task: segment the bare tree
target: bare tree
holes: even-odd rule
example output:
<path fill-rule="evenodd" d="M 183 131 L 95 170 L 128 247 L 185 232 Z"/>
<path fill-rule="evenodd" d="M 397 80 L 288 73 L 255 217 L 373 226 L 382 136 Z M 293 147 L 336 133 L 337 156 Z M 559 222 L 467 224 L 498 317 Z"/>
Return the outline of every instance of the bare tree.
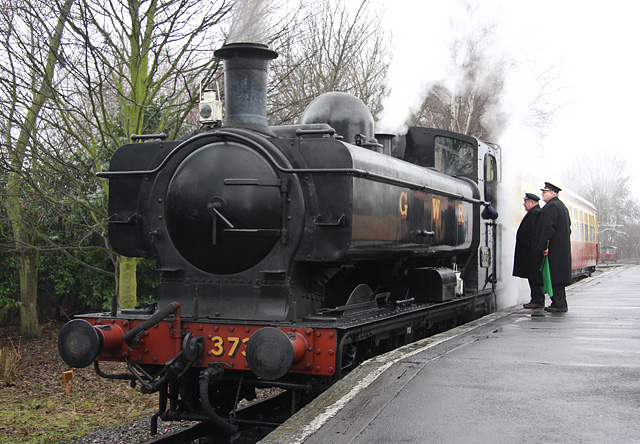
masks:
<path fill-rule="evenodd" d="M 24 100 L 27 145 L 12 158 L 12 145 L 7 142 L 7 168 L 10 185 L 19 183 L 24 191 L 19 195 L 9 186 L 7 196 L 15 196 L 14 204 L 6 208 L 24 208 L 27 202 L 38 202 L 37 208 L 51 220 L 47 223 L 22 223 L 21 228 L 39 242 L 39 248 L 56 249 L 77 259 L 70 251 L 79 248 L 108 248 L 106 236 L 108 181 L 95 178 L 95 172 L 106 169 L 113 150 L 123 144 L 134 134 L 166 132 L 171 139 L 182 132 L 198 100 L 199 82 L 217 69 L 212 50 L 223 37 L 217 28 L 230 9 L 230 3 L 224 0 L 203 3 L 195 0 L 163 0 L 115 2 L 84 0 L 65 0 L 66 11 L 60 12 L 60 5 L 52 10 L 52 15 L 68 25 L 70 31 L 63 42 L 58 32 L 51 36 L 49 46 L 44 45 L 37 28 L 31 30 L 30 23 L 43 23 L 42 29 L 57 29 L 40 18 L 44 9 L 34 3 L 21 27 L 13 26 L 13 17 L 6 15 L 6 32 L 15 40 L 19 35 L 21 44 L 6 43 L 7 56 L 24 64 L 9 63 L 3 68 L 9 72 L 3 79 L 14 79 L 13 84 L 21 84 L 20 94 L 27 95 L 30 87 L 44 85 L 37 92 L 37 111 L 42 110 L 46 99 L 46 112 L 39 113 L 40 127 L 37 132 L 30 119 L 32 112 Z M 116 289 L 121 307 L 130 307 L 136 304 L 136 265 L 140 259 L 114 256 Z M 78 232 L 62 241 L 43 229 L 51 225 L 58 220 L 65 228 Z M 14 136 L 19 118 L 12 114 L 14 108 L 8 106 L 4 110 L 12 124 L 4 127 L 5 139 Z M 44 46 L 53 54 L 49 61 L 60 68 L 54 75 L 48 64 L 33 57 L 42 53 Z M 24 65 L 34 70 L 29 80 L 20 78 Z M 35 240 L 21 239 L 22 244 L 34 244 Z M 108 274 L 113 271 L 99 270 Z"/>
<path fill-rule="evenodd" d="M 371 7 L 370 0 L 363 0 L 353 5 L 344 0 L 323 0 L 319 2 L 306 2 L 301 12 L 273 41 L 273 46 L 281 55 L 272 64 L 272 79 L 269 99 L 270 119 L 272 124 L 285 124 L 296 123 L 305 107 L 317 96 L 326 92 L 339 91 L 352 93 L 365 102 L 371 109 L 374 115 L 380 110 L 382 97 L 387 93 L 386 76 L 389 64 L 389 50 L 388 39 L 381 29 L 380 18 Z"/>
<path fill-rule="evenodd" d="M 531 99 L 529 104 L 529 114 L 527 117 L 527 122 L 531 127 L 535 129 L 542 138 L 546 136 L 548 128 L 552 125 L 559 110 L 567 105 L 567 101 L 559 102 L 560 93 L 566 88 L 560 82 L 561 63 L 558 62 L 539 73 L 534 79 L 534 83 L 536 92 Z"/>
<path fill-rule="evenodd" d="M 2 202 L 6 210 L 11 225 L 14 247 L 18 259 L 20 279 L 20 306 L 21 334 L 26 337 L 34 337 L 39 335 L 37 311 L 37 268 L 39 257 L 37 239 L 29 228 L 29 206 L 24 197 L 29 192 L 27 183 L 23 182 L 22 178 L 37 171 L 38 166 L 35 160 L 38 151 L 37 134 L 41 121 L 43 108 L 55 89 L 55 71 L 60 63 L 60 54 L 62 35 L 74 0 L 64 0 L 64 3 L 20 2 L 6 2 L 0 10 L 1 16 L 2 52 L 1 75 L 3 87 L 2 114 L 2 152 L 6 183 L 3 190 Z"/>
<path fill-rule="evenodd" d="M 469 3 L 462 3 L 464 14 L 453 23 L 455 37 L 450 46 L 450 64 L 447 78 L 430 86 L 420 107 L 409 120 L 408 125 L 432 126 L 458 132 L 495 142 L 510 123 L 511 116 L 505 112 L 503 105 L 508 93 L 507 86 L 514 71 L 533 64 L 532 70 L 540 69 L 532 61 L 515 58 L 502 49 L 498 41 L 500 26 L 497 18 L 482 22 L 477 19 L 475 7 Z M 526 115 L 520 117 L 543 138 L 558 111 L 565 103 L 558 103 L 559 93 L 563 89 L 558 80 L 560 63 L 543 69 L 529 80 L 526 97 L 521 93 L 522 98 L 527 98 Z"/>
<path fill-rule="evenodd" d="M 196 0 L 164 0 L 113 2 L 81 0 L 72 23 L 76 46 L 73 66 L 68 69 L 69 80 L 68 90 L 59 96 L 58 107 L 64 111 L 56 115 L 60 120 L 51 123 L 69 136 L 95 170 L 100 171 L 105 167 L 105 161 L 113 150 L 127 141 L 132 135 L 165 132 L 171 140 L 184 131 L 185 123 L 198 100 L 199 83 L 212 71 L 216 70 L 212 44 L 222 38 L 218 26 L 230 10 L 230 3 L 223 0 L 202 3 Z M 133 307 L 136 303 L 136 268 L 139 258 L 131 258 L 117 255 L 115 264 L 116 288 L 120 307 Z M 92 208 L 96 223 L 106 233 L 104 201 L 97 206 L 82 197 L 86 205 Z M 108 183 L 103 180 L 98 183 L 105 197 L 108 193 Z"/>
<path fill-rule="evenodd" d="M 432 126 L 478 137 L 487 140 L 495 140 L 507 123 L 506 115 L 499 109 L 507 72 L 514 62 L 505 54 L 496 54 L 492 47 L 498 23 L 492 22 L 478 27 L 464 28 L 464 34 L 458 36 L 451 44 L 451 71 L 448 79 L 434 84 L 428 92 L 422 105 L 414 114 L 410 120 L 409 125 Z M 467 13 L 473 15 L 473 9 L 467 4 Z"/>
<path fill-rule="evenodd" d="M 636 237 L 640 231 L 640 208 L 630 189 L 631 176 L 627 169 L 626 161 L 618 155 L 610 153 L 604 155 L 600 152 L 596 154 L 586 155 L 579 157 L 569 166 L 564 178 L 573 190 L 577 191 L 596 206 L 598 214 L 599 241 L 601 245 L 617 245 L 621 253 L 637 254 L 640 243 L 640 237 Z"/>

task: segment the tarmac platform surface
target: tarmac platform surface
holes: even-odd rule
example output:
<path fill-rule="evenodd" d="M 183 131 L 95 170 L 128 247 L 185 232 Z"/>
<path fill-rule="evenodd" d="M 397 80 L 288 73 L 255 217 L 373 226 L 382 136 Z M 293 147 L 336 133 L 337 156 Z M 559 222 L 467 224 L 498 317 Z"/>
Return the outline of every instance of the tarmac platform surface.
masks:
<path fill-rule="evenodd" d="M 567 287 L 569 311 L 565 313 L 550 313 L 513 307 L 369 360 L 364 363 L 261 441 L 268 444 L 301 443 L 309 444 L 346 443 L 363 444 L 390 443 L 640 443 L 640 266 L 623 266 Z"/>

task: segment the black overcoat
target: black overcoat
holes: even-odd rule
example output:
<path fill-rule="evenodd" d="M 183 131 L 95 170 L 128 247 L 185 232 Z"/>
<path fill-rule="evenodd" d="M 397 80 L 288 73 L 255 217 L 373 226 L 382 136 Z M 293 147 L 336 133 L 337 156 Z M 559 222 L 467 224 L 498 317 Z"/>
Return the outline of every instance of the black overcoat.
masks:
<path fill-rule="evenodd" d="M 571 223 L 569 211 L 558 197 L 554 197 L 545 204 L 540 211 L 536 220 L 535 234 L 532 255 L 532 265 L 542 264 L 542 253 L 548 246 L 549 252 L 548 254 L 552 285 L 569 285 L 572 281 L 571 271 L 572 267 L 570 233 L 571 235 Z M 536 284 L 543 285 L 542 278 L 539 273 L 535 278 Z"/>
<path fill-rule="evenodd" d="M 528 278 L 532 277 L 531 256 L 531 251 L 534 233 L 534 224 L 537 214 L 541 209 L 538 204 L 529 210 L 525 215 L 522 220 L 516 234 L 516 240 L 514 256 L 513 271 L 513 276 Z"/>

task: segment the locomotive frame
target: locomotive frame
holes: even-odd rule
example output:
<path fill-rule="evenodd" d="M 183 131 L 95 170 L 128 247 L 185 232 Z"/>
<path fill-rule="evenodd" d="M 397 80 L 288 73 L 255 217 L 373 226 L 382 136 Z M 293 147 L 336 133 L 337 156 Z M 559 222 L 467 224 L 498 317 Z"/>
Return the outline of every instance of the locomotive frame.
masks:
<path fill-rule="evenodd" d="M 101 175 L 110 179 L 109 236 L 113 249 L 125 256 L 156 258 L 159 274 L 158 303 L 149 308 L 83 315 L 66 324 L 59 337 L 60 356 L 72 367 L 86 367 L 92 363 L 102 377 L 135 381 L 144 393 L 160 393 L 160 406 L 152 422 L 152 432 L 156 432 L 158 418 L 208 421 L 230 434 L 236 433 L 235 410 L 239 398 L 253 398 L 257 387 L 280 387 L 290 392 L 291 413 L 368 358 L 495 310 L 497 230 L 495 205 L 500 174 L 500 148 L 470 137 L 434 128 L 409 128 L 405 137 L 374 136 L 372 115 L 357 98 L 338 92 L 319 97 L 305 112 L 300 125 L 269 128 L 266 124 L 266 65 L 277 54 L 260 44 L 230 44 L 215 53 L 225 61 L 225 127 L 211 125 L 198 134 L 177 141 L 151 140 L 125 145 L 115 152 L 109 170 Z M 130 373 L 112 375 L 101 372 L 99 361 L 124 361 Z"/>

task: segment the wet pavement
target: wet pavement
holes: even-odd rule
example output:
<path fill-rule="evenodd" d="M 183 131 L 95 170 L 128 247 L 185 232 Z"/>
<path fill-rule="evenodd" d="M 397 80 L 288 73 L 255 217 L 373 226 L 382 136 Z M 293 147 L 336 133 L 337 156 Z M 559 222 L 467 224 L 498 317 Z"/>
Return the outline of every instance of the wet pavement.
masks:
<path fill-rule="evenodd" d="M 265 438 L 261 443 L 344 443 L 365 444 L 386 443 L 640 443 L 640 266 L 627 265 L 605 272 L 567 288 L 569 311 L 565 313 L 548 313 L 514 307 L 367 361 Z"/>

